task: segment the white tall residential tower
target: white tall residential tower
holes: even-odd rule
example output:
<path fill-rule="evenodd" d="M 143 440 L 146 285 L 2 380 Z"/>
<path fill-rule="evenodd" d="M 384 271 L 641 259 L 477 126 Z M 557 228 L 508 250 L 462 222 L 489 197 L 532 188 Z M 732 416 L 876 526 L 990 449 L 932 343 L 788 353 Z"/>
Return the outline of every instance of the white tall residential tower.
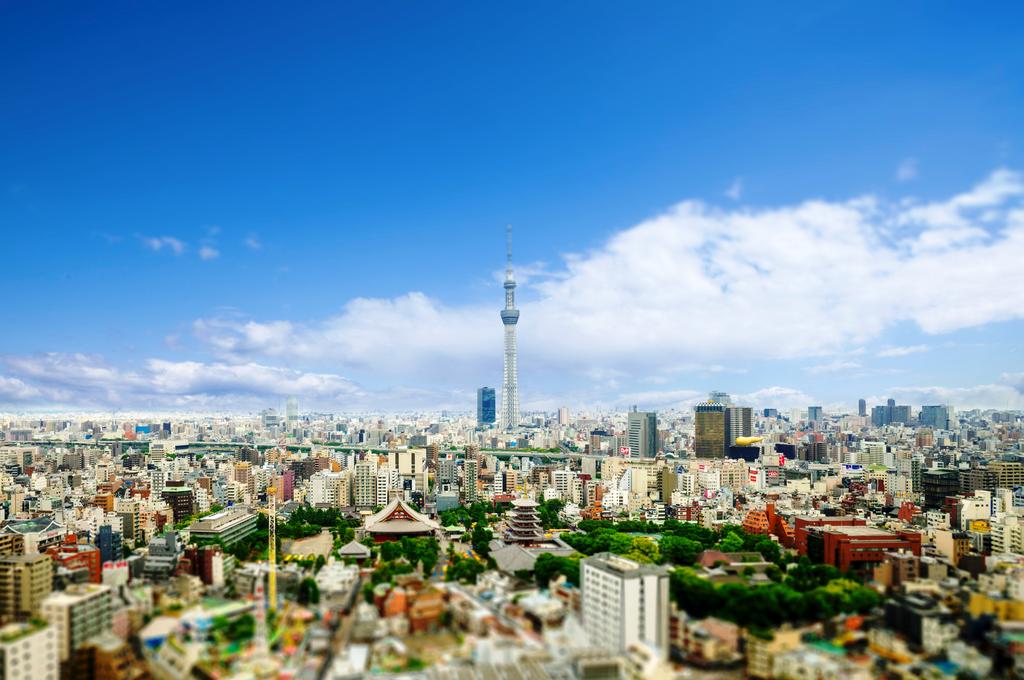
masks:
<path fill-rule="evenodd" d="M 664 566 L 644 565 L 612 553 L 600 553 L 580 560 L 582 588 L 581 606 L 584 629 L 594 646 L 617 653 L 626 653 L 634 643 L 642 643 L 654 648 L 661 659 L 667 658 L 669 646 L 669 572 Z"/>
<path fill-rule="evenodd" d="M 520 407 L 518 391 L 517 351 L 516 340 L 516 327 L 519 317 L 519 311 L 515 306 L 515 283 L 512 266 L 512 227 L 507 225 L 507 256 L 506 277 L 504 282 L 505 296 L 505 307 L 500 313 L 504 328 L 504 356 L 501 419 L 502 426 L 507 430 L 517 427 L 520 422 Z"/>

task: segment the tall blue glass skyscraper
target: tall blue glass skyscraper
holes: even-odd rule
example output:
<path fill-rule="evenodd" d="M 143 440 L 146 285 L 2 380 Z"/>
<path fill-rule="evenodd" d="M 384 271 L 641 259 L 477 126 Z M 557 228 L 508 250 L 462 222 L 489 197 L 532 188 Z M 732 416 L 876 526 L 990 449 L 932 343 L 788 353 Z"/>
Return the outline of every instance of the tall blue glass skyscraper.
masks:
<path fill-rule="evenodd" d="M 489 425 L 496 423 L 496 392 L 494 388 L 486 387 L 480 387 L 477 392 L 477 420 L 479 425 Z"/>

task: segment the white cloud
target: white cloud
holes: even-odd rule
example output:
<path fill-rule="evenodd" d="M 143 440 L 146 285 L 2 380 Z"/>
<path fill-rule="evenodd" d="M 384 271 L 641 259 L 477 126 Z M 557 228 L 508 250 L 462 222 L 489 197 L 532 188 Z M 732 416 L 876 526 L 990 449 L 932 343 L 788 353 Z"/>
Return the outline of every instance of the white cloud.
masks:
<path fill-rule="evenodd" d="M 728 198 L 737 201 L 741 198 L 743 190 L 743 181 L 741 177 L 736 177 L 723 194 Z"/>
<path fill-rule="evenodd" d="M 181 255 L 188 248 L 186 243 L 174 237 L 168 236 L 159 236 L 157 237 L 140 237 L 145 246 L 154 251 L 159 252 L 165 248 L 176 255 Z"/>
<path fill-rule="evenodd" d="M 900 403 L 908 403 L 912 405 L 933 404 L 952 404 L 960 408 L 996 409 L 1019 410 L 1024 409 L 1024 393 L 1016 386 L 995 383 L 964 387 L 929 386 L 923 387 L 895 387 L 888 391 L 889 395 Z"/>
<path fill-rule="evenodd" d="M 734 395 L 734 401 L 740 405 L 763 406 L 784 409 L 805 408 L 809 405 L 816 403 L 814 398 L 801 390 L 794 388 L 779 386 L 773 386 L 744 394 Z"/>
<path fill-rule="evenodd" d="M 918 175 L 918 161 L 914 158 L 907 158 L 902 161 L 897 168 L 896 179 L 901 182 L 905 182 L 915 179 Z"/>
<path fill-rule="evenodd" d="M 1024 181 L 1019 174 L 1001 169 L 965 193 L 942 202 L 885 204 L 869 196 L 839 203 L 816 200 L 781 208 L 721 210 L 697 201 L 682 202 L 661 215 L 620 232 L 593 251 L 566 256 L 563 266 L 529 287 L 518 328 L 521 364 L 527 372 L 557 371 L 562 381 L 613 369 L 632 377 L 662 374 L 680 365 L 732 365 L 745 362 L 843 354 L 879 337 L 896 324 L 911 322 L 930 335 L 1024 317 Z M 500 370 L 500 291 L 491 306 L 449 305 L 415 292 L 391 299 L 357 298 L 347 303 L 340 314 L 320 321 L 204 319 L 195 322 L 195 333 L 228 361 L 281 357 L 388 376 L 457 382 Z M 951 222 L 986 231 L 984 239 L 952 239 L 925 249 L 913 247 L 948 229 Z M 983 208 L 988 220 L 982 228 L 976 222 Z"/>
<path fill-rule="evenodd" d="M 896 346 L 884 348 L 878 352 L 877 356 L 883 358 L 891 358 L 902 357 L 917 353 L 927 352 L 930 348 L 926 345 L 921 344 L 910 346 Z"/>
<path fill-rule="evenodd" d="M 217 249 L 211 246 L 205 245 L 199 249 L 199 257 L 204 260 L 210 260 L 219 257 L 220 253 Z"/>
<path fill-rule="evenodd" d="M 676 390 L 661 390 L 634 392 L 622 394 L 617 398 L 621 406 L 637 405 L 642 408 L 688 408 L 702 399 L 707 399 L 707 394 L 689 389 L 678 389 Z"/>
<path fill-rule="evenodd" d="M 174 361 L 151 359 L 145 362 L 142 369 L 134 371 L 114 367 L 97 355 L 48 353 L 32 355 L 11 355 L 4 357 L 2 362 L 13 377 L 0 376 L 0 403 L 28 402 L 67 403 L 94 405 L 137 405 L 141 403 L 167 405 L 223 400 L 227 403 L 260 403 L 261 399 L 301 393 L 310 400 L 345 405 L 355 405 L 368 394 L 352 381 L 334 374 L 300 371 L 251 362 L 234 364 L 218 362 Z"/>
<path fill-rule="evenodd" d="M 243 242 L 245 246 L 252 250 L 260 250 L 262 247 L 262 243 L 256 235 L 250 235 L 245 238 Z"/>
<path fill-rule="evenodd" d="M 34 399 L 42 395 L 41 390 L 17 378 L 12 378 L 4 376 L 0 376 L 0 401 L 13 402 Z"/>
<path fill-rule="evenodd" d="M 847 372 L 860 368 L 861 364 L 855 361 L 841 360 L 835 360 L 830 362 L 809 367 L 804 370 L 811 375 L 840 373 Z"/>

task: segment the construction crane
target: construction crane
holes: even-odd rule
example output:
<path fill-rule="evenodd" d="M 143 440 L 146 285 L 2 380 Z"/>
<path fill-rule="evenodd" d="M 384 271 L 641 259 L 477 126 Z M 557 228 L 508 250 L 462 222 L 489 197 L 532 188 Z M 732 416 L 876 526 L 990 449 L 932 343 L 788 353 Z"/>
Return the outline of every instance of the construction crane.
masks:
<path fill-rule="evenodd" d="M 268 606 L 270 611 L 276 610 L 277 603 L 276 580 L 276 519 L 277 501 L 276 494 L 277 488 L 272 484 L 266 488 L 268 507 L 268 538 L 269 542 L 268 551 Z M 286 451 L 285 442 L 287 438 L 283 437 L 279 440 L 277 447 L 279 454 Z"/>
<path fill-rule="evenodd" d="M 268 590 L 269 610 L 274 611 L 277 605 L 276 592 L 276 512 L 277 508 L 276 497 L 276 487 L 272 485 L 267 487 L 268 507 L 268 522 L 269 536 L 268 559 L 269 564 L 268 577 Z"/>

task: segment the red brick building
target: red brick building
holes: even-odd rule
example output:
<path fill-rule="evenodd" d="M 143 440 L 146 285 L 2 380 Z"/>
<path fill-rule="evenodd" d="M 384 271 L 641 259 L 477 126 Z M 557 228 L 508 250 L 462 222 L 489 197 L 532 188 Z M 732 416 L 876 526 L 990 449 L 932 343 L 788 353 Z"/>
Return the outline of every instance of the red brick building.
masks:
<path fill-rule="evenodd" d="M 800 555 L 807 555 L 813 562 L 832 565 L 843 571 L 863 571 L 872 569 L 883 562 L 887 552 L 907 551 L 917 557 L 921 556 L 921 535 L 916 532 L 894 532 L 867 526 L 863 519 L 851 517 L 797 518 L 795 533 L 797 549 Z"/>
<path fill-rule="evenodd" d="M 102 567 L 100 551 L 94 546 L 82 544 L 78 544 L 76 536 L 72 534 L 65 537 L 65 542 L 57 546 L 50 547 L 45 553 L 53 559 L 55 568 L 62 566 L 69 570 L 87 569 L 89 576 L 89 582 L 97 584 L 102 583 Z"/>
<path fill-rule="evenodd" d="M 743 527 L 746 533 L 776 536 L 779 540 L 780 544 L 786 547 L 793 547 L 794 541 L 794 534 L 793 530 L 782 517 L 776 514 L 774 503 L 767 503 L 765 510 L 749 510 L 743 522 Z"/>

